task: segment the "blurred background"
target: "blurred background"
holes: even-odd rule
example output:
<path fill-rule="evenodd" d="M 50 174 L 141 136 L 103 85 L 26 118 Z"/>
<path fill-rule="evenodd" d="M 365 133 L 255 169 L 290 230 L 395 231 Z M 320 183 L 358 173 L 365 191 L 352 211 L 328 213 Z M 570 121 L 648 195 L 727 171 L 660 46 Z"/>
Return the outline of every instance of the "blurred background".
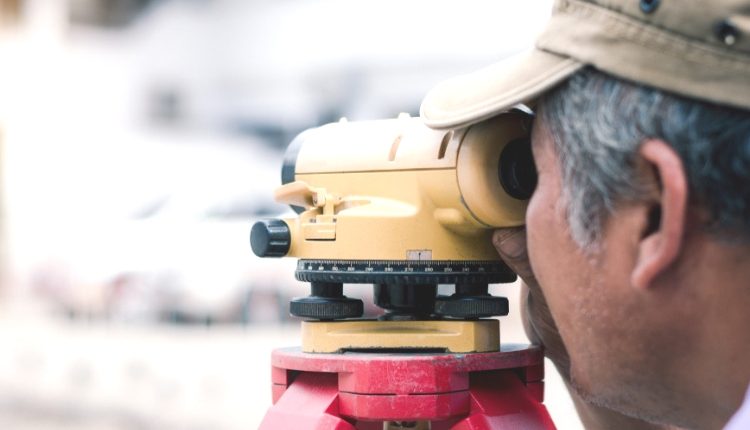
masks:
<path fill-rule="evenodd" d="M 270 350 L 297 343 L 298 323 L 287 316 L 288 299 L 307 294 L 307 288 L 293 279 L 294 261 L 257 259 L 248 245 L 248 231 L 255 219 L 282 214 L 286 208 L 273 202 L 272 191 L 279 184 L 283 148 L 299 131 L 345 117 L 354 120 L 394 117 L 402 111 L 417 115 L 421 99 L 429 88 L 446 78 L 476 69 L 528 47 L 550 13 L 550 0 L 523 2 L 466 0 L 461 2 L 369 0 L 0 0 L 0 429 L 255 429 L 270 403 Z M 581 428 L 553 367 L 548 366 L 548 405 L 560 428 Z M 503 340 L 525 341 L 515 306 L 504 320 Z M 348 286 L 346 293 L 369 301 L 370 287 Z M 492 286 L 494 293 L 516 298 L 517 285 Z"/>

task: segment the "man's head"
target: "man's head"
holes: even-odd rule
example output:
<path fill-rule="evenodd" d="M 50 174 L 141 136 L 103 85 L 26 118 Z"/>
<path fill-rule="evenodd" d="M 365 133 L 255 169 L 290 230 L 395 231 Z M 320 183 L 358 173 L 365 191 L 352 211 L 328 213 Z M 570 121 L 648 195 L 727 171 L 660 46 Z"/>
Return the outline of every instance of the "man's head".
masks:
<path fill-rule="evenodd" d="M 535 103 L 539 116 L 531 139 L 540 179 L 526 214 L 530 260 L 570 356 L 572 382 L 589 400 L 644 418 L 697 427 L 719 426 L 736 409 L 750 379 L 748 366 L 750 315 L 750 115 L 750 1 L 646 0 L 558 0 L 551 21 L 532 51 L 480 71 L 439 85 L 426 96 L 421 109 L 426 123 L 435 128 L 461 127 L 489 118 L 519 102 Z"/>
<path fill-rule="evenodd" d="M 750 273 L 750 186 L 750 112 L 679 97 L 620 80 L 592 70 L 581 71 L 542 99 L 532 139 L 540 179 L 526 215 L 531 262 L 570 355 L 572 382 L 591 400 L 640 417 L 692 426 L 711 415 L 693 408 L 702 401 L 712 411 L 726 404 L 725 416 L 737 405 L 724 400 L 742 393 L 730 393 L 717 399 L 710 387 L 712 377 L 721 385 L 717 368 L 725 357 L 720 345 L 744 342 L 736 322 L 750 305 L 750 292 L 746 280 Z M 747 382 L 748 373 L 734 376 Z"/>
<path fill-rule="evenodd" d="M 618 79 L 592 69 L 586 69 L 578 73 L 544 96 L 538 107 L 540 122 L 553 136 L 565 185 L 564 196 L 568 204 L 569 220 L 575 241 L 583 247 L 595 247 L 601 235 L 606 214 L 614 211 L 619 204 L 640 200 L 649 195 L 651 182 L 639 182 L 639 159 L 638 150 L 644 141 L 658 139 L 665 141 L 679 157 L 683 164 L 691 194 L 691 206 L 702 209 L 706 217 L 704 229 L 730 242 L 750 242 L 750 185 L 750 169 L 750 111 L 732 108 L 694 100 Z M 654 212 L 654 221 L 658 220 L 660 213 Z"/>

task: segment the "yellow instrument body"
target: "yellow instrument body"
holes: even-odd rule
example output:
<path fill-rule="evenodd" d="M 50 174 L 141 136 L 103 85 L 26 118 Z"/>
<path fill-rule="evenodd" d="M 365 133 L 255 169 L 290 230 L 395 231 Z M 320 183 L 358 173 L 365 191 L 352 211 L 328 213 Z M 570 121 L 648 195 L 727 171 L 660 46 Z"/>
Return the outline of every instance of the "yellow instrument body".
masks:
<path fill-rule="evenodd" d="M 291 245 L 287 256 L 302 258 L 356 260 L 431 260 L 486 261 L 499 259 L 490 241 L 492 228 L 523 225 L 526 202 L 512 197 L 505 191 L 498 176 L 498 161 L 505 144 L 528 135 L 528 123 L 523 115 L 510 112 L 464 129 L 445 131 L 431 130 L 420 119 L 402 115 L 397 119 L 348 123 L 344 120 L 307 131 L 299 138 L 304 140 L 294 161 L 294 180 L 276 189 L 276 200 L 305 208 L 298 216 L 284 219 L 290 230 Z"/>

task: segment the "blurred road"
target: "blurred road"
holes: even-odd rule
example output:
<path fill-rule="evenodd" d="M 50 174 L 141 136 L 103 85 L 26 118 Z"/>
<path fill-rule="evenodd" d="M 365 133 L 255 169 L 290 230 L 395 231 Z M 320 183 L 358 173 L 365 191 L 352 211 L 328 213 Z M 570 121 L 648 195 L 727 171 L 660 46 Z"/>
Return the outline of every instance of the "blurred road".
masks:
<path fill-rule="evenodd" d="M 270 403 L 270 351 L 276 347 L 297 344 L 298 326 L 214 326 L 209 328 L 197 326 L 125 325 L 105 322 L 68 321 L 42 317 L 40 313 L 23 308 L 2 306 L 0 310 L 0 428 L 45 430 L 52 429 L 256 429 Z M 553 367 L 548 363 L 546 402 L 560 430 L 581 428 L 569 399 Z M 505 341 L 519 342 L 524 339 L 517 316 L 513 314 L 503 321 L 502 335 Z"/>
<path fill-rule="evenodd" d="M 30 319 L 18 315 L 0 319 L 0 429 L 247 429 L 256 427 L 270 401 L 270 351 L 274 346 L 295 344 L 297 326 L 243 329 L 239 327 L 216 328 L 148 326 L 117 326 L 104 323 L 76 323 Z"/>

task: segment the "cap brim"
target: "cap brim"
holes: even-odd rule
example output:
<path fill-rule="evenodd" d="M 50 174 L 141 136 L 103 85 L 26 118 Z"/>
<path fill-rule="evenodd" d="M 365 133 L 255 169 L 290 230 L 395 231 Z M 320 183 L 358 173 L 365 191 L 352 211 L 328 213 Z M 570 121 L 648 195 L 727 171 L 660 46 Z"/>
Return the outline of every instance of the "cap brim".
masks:
<path fill-rule="evenodd" d="M 508 58 L 478 71 L 451 79 L 440 84 L 428 92 L 421 105 L 420 114 L 427 126 L 437 129 L 461 128 L 482 121 L 508 109 L 517 104 L 531 101 L 582 68 L 584 64 L 573 59 L 537 49 L 533 49 Z"/>

